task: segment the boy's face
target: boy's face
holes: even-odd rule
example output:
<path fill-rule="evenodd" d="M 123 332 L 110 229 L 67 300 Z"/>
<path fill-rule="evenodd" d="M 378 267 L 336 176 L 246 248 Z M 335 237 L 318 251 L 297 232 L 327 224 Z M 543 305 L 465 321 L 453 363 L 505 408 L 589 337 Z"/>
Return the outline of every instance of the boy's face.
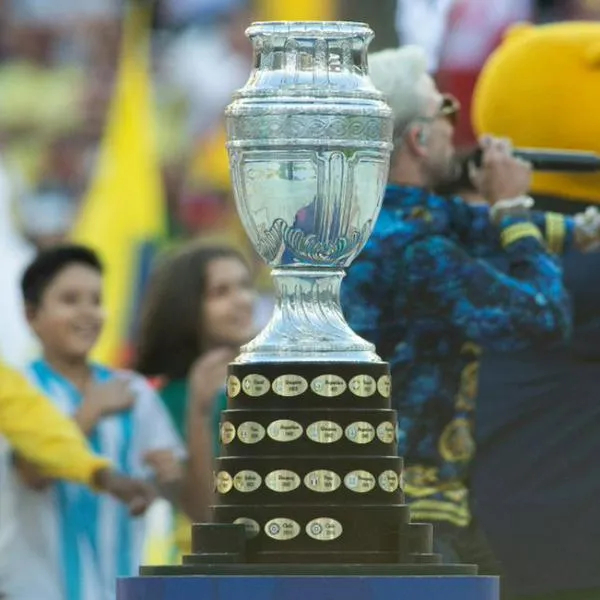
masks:
<path fill-rule="evenodd" d="M 93 268 L 80 264 L 71 264 L 62 269 L 49 284 L 43 293 L 40 304 L 34 308 L 28 309 L 28 317 L 30 325 L 42 343 L 45 353 L 61 359 L 72 360 L 85 359 L 95 344 L 101 332 L 104 320 L 104 313 L 101 301 L 102 275 Z"/>

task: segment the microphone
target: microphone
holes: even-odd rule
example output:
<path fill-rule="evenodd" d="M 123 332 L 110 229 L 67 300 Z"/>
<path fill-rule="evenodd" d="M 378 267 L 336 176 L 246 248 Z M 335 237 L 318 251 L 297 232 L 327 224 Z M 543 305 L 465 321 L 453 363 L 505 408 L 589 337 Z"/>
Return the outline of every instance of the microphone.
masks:
<path fill-rule="evenodd" d="M 572 151 L 535 148 L 515 148 L 512 155 L 531 163 L 533 169 L 539 171 L 556 172 L 589 173 L 600 171 L 600 156 L 592 152 L 582 151 Z M 481 166 L 482 154 L 481 149 L 476 149 L 471 156 L 469 162 L 472 161 L 477 167 Z"/>

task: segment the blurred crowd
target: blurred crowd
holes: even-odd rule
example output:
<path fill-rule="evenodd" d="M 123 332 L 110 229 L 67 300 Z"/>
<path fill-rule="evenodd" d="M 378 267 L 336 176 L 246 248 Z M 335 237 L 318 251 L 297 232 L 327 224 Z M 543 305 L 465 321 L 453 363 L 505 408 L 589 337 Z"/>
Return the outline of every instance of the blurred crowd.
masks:
<path fill-rule="evenodd" d="M 92 2 L 3 2 L 1 17 L 1 49 L 0 78 L 3 90 L 0 109 L 0 126 L 3 162 L 19 199 L 14 204 L 15 215 L 23 233 L 37 245 L 47 245 L 69 231 L 80 200 L 94 172 L 94 158 L 103 133 L 118 65 L 122 12 L 121 2 L 107 0 Z M 162 2 L 155 10 L 152 38 L 154 86 L 161 174 L 167 193 L 171 233 L 185 237 L 228 227 L 232 212 L 227 196 L 229 185 L 220 128 L 222 112 L 233 90 L 241 86 L 247 76 L 251 60 L 249 44 L 244 35 L 251 14 L 243 1 L 201 2 Z"/>
<path fill-rule="evenodd" d="M 36 245 L 48 245 L 68 232 L 81 199 L 93 175 L 96 154 L 106 120 L 119 57 L 122 5 L 119 0 L 99 0 L 42 2 L 6 0 L 0 4 L 0 135 L 2 166 L 15 196 L 10 208 L 21 232 Z M 244 84 L 251 62 L 251 48 L 243 32 L 257 11 L 249 0 L 165 0 L 155 4 L 152 33 L 153 75 L 161 175 L 166 195 L 171 237 L 224 234 L 238 242 L 242 237 L 231 199 L 222 115 L 233 91 Z M 432 71 L 437 71 L 444 88 L 455 93 L 468 108 L 469 94 L 477 72 L 510 22 L 532 18 L 538 21 L 597 17 L 599 9 L 594 1 L 498 0 L 493 10 L 482 2 L 445 0 L 440 2 L 399 2 L 395 17 L 401 43 L 418 43 L 429 50 Z M 364 18 L 375 27 L 390 17 L 387 4 L 353 11 L 352 3 L 339 3 L 340 18 Z M 470 125 L 466 118 L 457 131 L 459 141 L 471 141 Z"/>

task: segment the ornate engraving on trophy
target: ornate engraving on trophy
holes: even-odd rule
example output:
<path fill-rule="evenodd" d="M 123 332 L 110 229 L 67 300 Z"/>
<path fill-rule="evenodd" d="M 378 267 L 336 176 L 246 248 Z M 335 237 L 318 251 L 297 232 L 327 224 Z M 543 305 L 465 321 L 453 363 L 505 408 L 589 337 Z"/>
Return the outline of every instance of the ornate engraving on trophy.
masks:
<path fill-rule="evenodd" d="M 270 383 L 267 378 L 259 374 L 251 374 L 244 377 L 242 384 L 242 388 L 247 395 L 253 397 L 259 397 L 267 393 L 270 388 Z"/>
<path fill-rule="evenodd" d="M 308 382 L 301 376 L 289 374 L 290 375 L 281 375 L 274 380 L 272 386 L 273 391 L 280 396 L 287 397 L 293 397 L 304 393 L 308 388 Z"/>
<path fill-rule="evenodd" d="M 374 395 L 377 390 L 377 384 L 374 378 L 369 375 L 361 374 L 352 378 L 349 383 L 349 389 L 356 396 L 364 398 Z"/>
<path fill-rule="evenodd" d="M 286 518 L 274 518 L 267 522 L 264 527 L 264 531 L 267 536 L 273 539 L 283 541 L 292 539 L 298 536 L 300 532 L 300 525 L 292 519 Z"/>
<path fill-rule="evenodd" d="M 387 492 L 393 492 L 397 490 L 399 486 L 399 477 L 397 473 L 392 470 L 386 470 L 379 475 L 378 479 L 379 487 L 383 490 Z"/>
<path fill-rule="evenodd" d="M 388 444 L 395 442 L 395 428 L 392 422 L 387 421 L 381 423 L 376 429 L 378 439 L 383 443 Z"/>
<path fill-rule="evenodd" d="M 345 430 L 345 436 L 350 441 L 357 444 L 369 444 L 375 437 L 375 428 L 369 423 L 364 421 L 360 421 L 348 425 Z"/>
<path fill-rule="evenodd" d="M 365 244 L 372 230 L 373 224 L 369 221 L 360 229 L 353 229 L 348 232 L 349 235 L 334 242 L 323 242 L 315 235 L 307 235 L 303 230 L 289 225 L 281 218 L 276 218 L 268 228 L 258 227 L 259 235 L 255 241 L 257 250 L 268 263 L 272 263 L 277 260 L 279 249 L 283 246 L 288 247 L 298 259 L 316 264 L 324 258 L 335 263 L 342 264 L 359 251 Z M 242 175 L 247 181 L 251 179 L 247 171 Z"/>
<path fill-rule="evenodd" d="M 234 524 L 240 524 L 244 525 L 247 539 L 252 539 L 256 537 L 260 532 L 260 525 L 254 520 L 250 518 L 245 517 L 241 517 L 234 520 Z"/>
<path fill-rule="evenodd" d="M 233 485 L 233 480 L 230 474 L 225 471 L 220 471 L 216 477 L 216 488 L 218 493 L 222 494 L 226 494 L 232 489 Z"/>
<path fill-rule="evenodd" d="M 382 375 L 377 382 L 377 389 L 380 395 L 386 398 L 390 398 L 391 388 L 391 377 L 388 375 Z"/>
<path fill-rule="evenodd" d="M 338 424 L 332 421 L 321 420 L 311 424 L 306 428 L 307 437 L 314 442 L 322 444 L 330 444 L 339 441 L 343 435 L 343 430 Z"/>
<path fill-rule="evenodd" d="M 356 470 L 347 474 L 344 478 L 344 484 L 347 489 L 357 493 L 367 493 L 374 489 L 376 484 L 376 479 L 372 474 L 364 470 Z"/>
<path fill-rule="evenodd" d="M 234 398 L 240 393 L 241 389 L 241 384 L 239 378 L 234 375 L 230 375 L 227 379 L 226 386 L 227 390 L 227 394 L 230 398 Z"/>
<path fill-rule="evenodd" d="M 235 439 L 236 433 L 236 428 L 232 423 L 228 422 L 224 422 L 221 426 L 220 430 L 220 434 L 221 442 L 225 445 L 229 444 Z"/>
<path fill-rule="evenodd" d="M 341 484 L 341 479 L 339 475 L 332 471 L 319 469 L 319 470 L 311 471 L 305 475 L 304 482 L 305 486 L 312 491 L 322 493 L 332 492 L 338 489 Z"/>
<path fill-rule="evenodd" d="M 351 121 L 343 115 L 329 115 L 320 118 L 313 114 L 296 115 L 282 114 L 271 114 L 268 119 L 254 116 L 246 116 L 236 121 L 233 137 L 244 139 L 260 137 L 271 137 L 292 140 L 308 132 L 310 133 L 310 137 L 316 140 L 327 138 L 354 140 L 358 142 L 373 141 L 379 141 L 391 133 L 391 129 L 388 123 L 379 118 L 354 116 Z"/>
<path fill-rule="evenodd" d="M 273 440 L 279 442 L 291 442 L 301 437 L 303 433 L 303 427 L 298 423 L 291 420 L 282 419 L 272 422 L 267 428 L 267 435 Z"/>
<path fill-rule="evenodd" d="M 310 521 L 306 526 L 305 530 L 307 535 L 315 540 L 324 541 L 331 541 L 340 537 L 343 531 L 342 525 L 337 520 L 330 518 L 318 518 Z"/>
<path fill-rule="evenodd" d="M 300 477 L 293 471 L 283 469 L 281 470 L 276 470 L 269 473 L 265 478 L 265 485 L 274 492 L 283 493 L 292 491 L 298 488 L 301 483 Z"/>
<path fill-rule="evenodd" d="M 261 476 L 257 472 L 250 470 L 243 470 L 236 474 L 233 479 L 233 486 L 237 491 L 246 493 L 255 491 L 261 486 L 262 480 Z"/>
<path fill-rule="evenodd" d="M 243 423 L 238 426 L 237 433 L 238 438 L 242 443 L 249 444 L 255 444 L 262 440 L 265 436 L 265 428 L 258 422 L 249 421 Z"/>
<path fill-rule="evenodd" d="M 342 394 L 346 389 L 346 382 L 342 377 L 332 374 L 318 376 L 317 378 L 313 379 L 310 386 L 313 392 L 320 396 L 327 397 L 336 397 Z"/>

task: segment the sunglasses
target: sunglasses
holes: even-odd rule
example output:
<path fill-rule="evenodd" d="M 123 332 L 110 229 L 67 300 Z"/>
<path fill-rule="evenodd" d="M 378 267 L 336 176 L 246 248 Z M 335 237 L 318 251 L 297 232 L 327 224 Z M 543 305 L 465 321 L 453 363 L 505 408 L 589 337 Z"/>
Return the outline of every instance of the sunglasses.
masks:
<path fill-rule="evenodd" d="M 418 118 L 419 121 L 431 123 L 440 117 L 449 120 L 454 126 L 456 124 L 460 110 L 460 102 L 453 96 L 449 94 L 442 94 L 442 101 L 438 110 L 433 116 L 423 116 Z"/>
<path fill-rule="evenodd" d="M 461 108 L 460 102 L 457 98 L 450 94 L 446 93 L 442 95 L 442 101 L 435 115 L 428 117 L 424 117 L 424 116 L 416 118 L 415 121 L 427 123 L 431 123 L 441 117 L 449 121 L 454 126 L 456 126 Z M 394 140 L 394 144 L 403 138 L 406 130 L 395 132 Z"/>
<path fill-rule="evenodd" d="M 437 115 L 447 119 L 454 125 L 456 124 L 460 111 L 461 106 L 459 100 L 451 94 L 443 94 L 442 99 L 442 103 L 440 107 Z"/>

